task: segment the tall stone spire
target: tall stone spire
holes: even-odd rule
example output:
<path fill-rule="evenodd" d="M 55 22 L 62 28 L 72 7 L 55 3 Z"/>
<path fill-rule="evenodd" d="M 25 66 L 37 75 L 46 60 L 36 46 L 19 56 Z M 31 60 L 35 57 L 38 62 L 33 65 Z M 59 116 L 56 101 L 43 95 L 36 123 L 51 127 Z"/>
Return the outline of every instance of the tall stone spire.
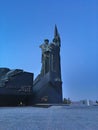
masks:
<path fill-rule="evenodd" d="M 56 25 L 55 23 L 54 35 L 54 37 L 56 37 L 60 34 L 58 34 L 58 30 Z"/>
<path fill-rule="evenodd" d="M 58 32 L 58 30 L 56 25 L 55 23 L 54 33 L 54 37 L 53 41 L 55 44 L 56 45 L 60 47 L 61 45 L 60 46 L 61 41 L 60 40 L 60 36 Z"/>

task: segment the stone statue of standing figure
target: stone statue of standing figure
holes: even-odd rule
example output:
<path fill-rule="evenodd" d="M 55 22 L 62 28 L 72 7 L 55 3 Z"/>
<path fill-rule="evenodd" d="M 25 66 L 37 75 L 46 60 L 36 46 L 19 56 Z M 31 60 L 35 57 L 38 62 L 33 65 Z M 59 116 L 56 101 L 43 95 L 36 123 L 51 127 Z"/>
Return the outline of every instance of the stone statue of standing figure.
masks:
<path fill-rule="evenodd" d="M 45 39 L 43 44 L 40 45 L 40 47 L 42 50 L 42 56 L 41 60 L 42 64 L 41 73 L 42 76 L 45 74 L 49 71 L 49 57 L 51 49 L 49 44 L 49 40 L 47 39 Z"/>

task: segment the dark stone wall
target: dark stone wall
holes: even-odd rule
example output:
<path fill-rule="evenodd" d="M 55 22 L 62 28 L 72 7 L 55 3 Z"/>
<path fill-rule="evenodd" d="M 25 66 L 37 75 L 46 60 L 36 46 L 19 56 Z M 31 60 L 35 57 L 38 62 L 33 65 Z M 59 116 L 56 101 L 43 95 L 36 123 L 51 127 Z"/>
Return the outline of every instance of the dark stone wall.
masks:
<path fill-rule="evenodd" d="M 22 72 L 22 73 L 17 74 L 19 75 L 12 76 L 10 80 L 6 83 L 6 89 L 8 89 L 9 93 L 12 94 L 20 94 L 18 95 L 25 94 L 31 94 L 33 85 L 33 74 L 31 73 L 26 72 Z"/>
<path fill-rule="evenodd" d="M 33 102 L 31 102 L 31 98 L 33 94 L 33 73 L 23 72 L 20 73 L 16 75 L 11 76 L 7 82 L 5 82 L 5 87 L 1 87 L 0 90 L 0 106 L 10 106 L 25 105 L 29 105 Z"/>

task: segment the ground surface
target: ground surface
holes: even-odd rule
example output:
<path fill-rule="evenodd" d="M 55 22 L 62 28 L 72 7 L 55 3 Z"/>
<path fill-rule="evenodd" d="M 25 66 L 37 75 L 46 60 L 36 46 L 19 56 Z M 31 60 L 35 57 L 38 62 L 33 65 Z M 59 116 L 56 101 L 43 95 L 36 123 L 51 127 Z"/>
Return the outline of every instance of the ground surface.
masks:
<path fill-rule="evenodd" d="M 27 107 L 1 107 L 0 110 L 0 130 L 98 130 L 98 106 L 86 107 L 67 106 L 66 106 L 51 106 L 53 107 L 45 108 Z"/>

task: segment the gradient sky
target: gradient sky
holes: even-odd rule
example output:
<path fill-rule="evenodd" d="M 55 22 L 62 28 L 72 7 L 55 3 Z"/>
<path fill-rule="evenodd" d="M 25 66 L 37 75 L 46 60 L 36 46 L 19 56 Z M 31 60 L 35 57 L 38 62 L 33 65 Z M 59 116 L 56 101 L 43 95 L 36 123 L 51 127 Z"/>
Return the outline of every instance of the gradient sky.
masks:
<path fill-rule="evenodd" d="M 62 70 L 63 92 L 63 97 L 69 97 L 73 100 L 88 99 L 94 100 L 98 100 L 98 1 L 96 0 L 0 0 L 0 67 L 7 67 L 13 69 L 19 68 L 20 69 L 24 69 L 25 71 L 34 72 L 35 78 L 40 71 L 41 67 L 41 51 L 39 45 L 43 43 L 44 39 L 48 38 L 51 42 L 53 38 L 54 32 L 54 25 L 56 24 L 61 37 L 61 62 Z"/>

